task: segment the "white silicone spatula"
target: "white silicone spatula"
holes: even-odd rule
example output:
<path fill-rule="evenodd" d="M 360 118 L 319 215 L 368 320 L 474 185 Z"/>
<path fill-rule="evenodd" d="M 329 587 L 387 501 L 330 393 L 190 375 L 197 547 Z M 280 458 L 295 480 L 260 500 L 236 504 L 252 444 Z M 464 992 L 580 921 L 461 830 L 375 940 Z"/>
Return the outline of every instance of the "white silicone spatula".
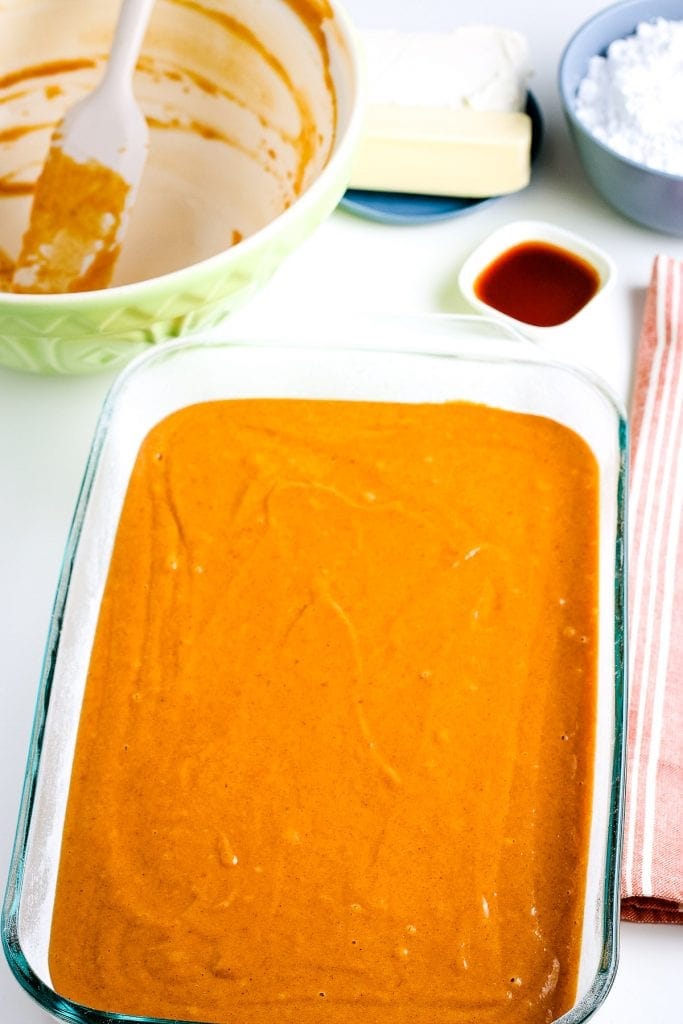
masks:
<path fill-rule="evenodd" d="M 36 186 L 30 222 L 13 275 L 13 290 L 30 292 L 69 292 L 105 287 L 109 283 L 146 159 L 148 146 L 148 126 L 131 89 L 133 73 L 154 0 L 123 0 L 104 76 L 93 92 L 73 106 L 55 128 L 46 160 Z"/>

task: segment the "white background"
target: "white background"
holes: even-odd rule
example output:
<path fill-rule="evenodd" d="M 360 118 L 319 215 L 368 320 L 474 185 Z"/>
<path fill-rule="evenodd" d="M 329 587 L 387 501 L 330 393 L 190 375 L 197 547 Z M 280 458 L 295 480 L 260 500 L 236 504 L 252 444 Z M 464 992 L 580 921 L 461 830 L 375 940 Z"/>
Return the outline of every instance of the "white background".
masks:
<path fill-rule="evenodd" d="M 458 267 L 469 250 L 493 229 L 511 220 L 528 217 L 551 221 L 585 236 L 608 251 L 617 263 L 618 279 L 598 321 L 556 351 L 563 358 L 574 358 L 601 374 L 624 399 L 628 401 L 633 357 L 653 257 L 659 252 L 683 258 L 683 239 L 660 235 L 626 220 L 606 206 L 586 181 L 575 157 L 560 111 L 556 83 L 558 61 L 564 44 L 585 19 L 604 5 L 588 0 L 564 3 L 480 0 L 470 6 L 456 0 L 426 0 L 422 3 L 393 0 L 348 0 L 347 8 L 359 27 L 439 28 L 477 20 L 522 30 L 529 40 L 534 75 L 530 84 L 545 116 L 544 144 L 529 188 L 457 218 L 425 226 L 398 227 L 375 224 L 338 210 L 283 266 L 269 285 L 231 322 L 225 333 L 235 338 L 294 330 L 301 314 L 319 323 L 321 344 L 325 345 L 325 325 L 339 311 L 464 312 L 456 282 Z M 4 885 L 15 826 L 37 686 L 50 613 L 64 545 L 98 411 L 113 378 L 110 374 L 87 378 L 42 378 L 0 369 L 0 807 L 0 886 Z M 623 925 L 620 966 L 613 989 L 593 1019 L 601 1024 L 668 1024 L 683 1019 L 683 927 Z M 46 1024 L 51 1018 L 25 995 L 0 957 L 0 1024 Z"/>

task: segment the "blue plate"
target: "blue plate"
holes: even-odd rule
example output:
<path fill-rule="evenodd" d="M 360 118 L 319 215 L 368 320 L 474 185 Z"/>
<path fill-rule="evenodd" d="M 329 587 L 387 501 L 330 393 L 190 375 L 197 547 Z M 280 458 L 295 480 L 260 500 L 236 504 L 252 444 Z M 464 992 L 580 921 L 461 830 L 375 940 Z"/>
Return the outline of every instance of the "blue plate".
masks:
<path fill-rule="evenodd" d="M 449 218 L 467 213 L 504 196 L 497 196 L 481 198 L 469 198 L 434 196 L 410 193 L 403 193 L 348 189 L 339 203 L 341 208 L 363 217 L 388 224 L 416 224 Z M 532 92 L 527 92 L 526 111 L 532 121 L 531 160 L 533 166 L 541 145 L 543 126 L 540 108 Z"/>

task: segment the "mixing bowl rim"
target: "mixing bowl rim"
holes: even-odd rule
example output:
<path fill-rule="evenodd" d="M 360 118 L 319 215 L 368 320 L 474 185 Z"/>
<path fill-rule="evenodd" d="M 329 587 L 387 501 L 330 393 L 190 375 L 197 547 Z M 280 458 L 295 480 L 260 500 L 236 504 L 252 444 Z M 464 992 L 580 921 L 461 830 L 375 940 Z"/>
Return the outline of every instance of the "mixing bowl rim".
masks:
<path fill-rule="evenodd" d="M 342 3 L 337 0 L 329 0 L 331 16 L 328 20 L 341 30 L 341 42 L 349 62 L 350 99 L 348 116 L 340 129 L 337 121 L 329 158 L 314 181 L 281 213 L 239 243 L 212 255 L 174 270 L 149 278 L 90 291 L 58 293 L 20 293 L 0 291 L 0 307 L 7 309 L 15 307 L 18 313 L 22 308 L 61 309 L 75 305 L 81 310 L 100 305 L 107 306 L 149 298 L 178 286 L 186 287 L 190 281 L 223 273 L 230 269 L 230 265 L 250 256 L 305 216 L 334 185 L 334 178 L 350 159 L 361 130 L 363 114 L 363 69 L 355 28 Z"/>

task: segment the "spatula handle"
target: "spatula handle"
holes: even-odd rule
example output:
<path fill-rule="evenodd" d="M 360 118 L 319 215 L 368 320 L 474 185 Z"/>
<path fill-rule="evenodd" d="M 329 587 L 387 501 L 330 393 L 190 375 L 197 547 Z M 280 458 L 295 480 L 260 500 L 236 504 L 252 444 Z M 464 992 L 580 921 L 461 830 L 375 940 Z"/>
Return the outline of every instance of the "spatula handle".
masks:
<path fill-rule="evenodd" d="M 130 83 L 154 3 L 154 0 L 122 0 L 114 36 L 103 82 L 116 82 L 121 88 Z"/>

